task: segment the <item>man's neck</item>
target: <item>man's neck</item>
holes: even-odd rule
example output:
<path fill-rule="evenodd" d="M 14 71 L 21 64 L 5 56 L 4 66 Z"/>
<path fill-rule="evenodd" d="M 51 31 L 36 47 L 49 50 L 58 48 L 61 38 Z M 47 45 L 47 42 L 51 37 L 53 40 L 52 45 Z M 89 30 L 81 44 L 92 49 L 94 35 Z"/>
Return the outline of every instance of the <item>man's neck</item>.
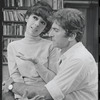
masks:
<path fill-rule="evenodd" d="M 67 46 L 61 49 L 61 56 L 63 54 L 73 46 L 77 43 L 75 40 L 74 42 L 70 42 Z"/>

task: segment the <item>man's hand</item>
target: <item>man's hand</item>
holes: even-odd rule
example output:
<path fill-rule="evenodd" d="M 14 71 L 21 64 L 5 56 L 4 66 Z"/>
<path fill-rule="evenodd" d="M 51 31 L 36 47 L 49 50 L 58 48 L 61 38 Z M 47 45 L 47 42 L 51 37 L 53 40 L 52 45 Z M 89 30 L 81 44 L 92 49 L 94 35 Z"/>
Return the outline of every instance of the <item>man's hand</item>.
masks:
<path fill-rule="evenodd" d="M 30 100 L 27 98 L 28 92 L 27 90 L 26 90 L 23 95 L 21 99 L 19 100 Z"/>
<path fill-rule="evenodd" d="M 13 80 L 10 76 L 9 79 L 3 82 L 2 85 L 2 89 L 3 93 L 5 93 L 9 91 L 8 88 L 8 87 L 13 81 Z"/>
<path fill-rule="evenodd" d="M 9 91 L 10 92 L 3 93 L 2 91 L 2 100 L 15 100 L 14 95 L 14 93 L 13 93 Z"/>
<path fill-rule="evenodd" d="M 45 96 L 41 96 L 37 95 L 33 98 L 28 100 L 45 100 L 44 97 Z"/>
<path fill-rule="evenodd" d="M 29 99 L 27 98 L 28 92 L 27 90 L 26 90 L 23 95 L 21 99 L 19 100 L 45 100 L 44 97 L 45 96 L 41 96 L 37 95 L 31 99 Z"/>

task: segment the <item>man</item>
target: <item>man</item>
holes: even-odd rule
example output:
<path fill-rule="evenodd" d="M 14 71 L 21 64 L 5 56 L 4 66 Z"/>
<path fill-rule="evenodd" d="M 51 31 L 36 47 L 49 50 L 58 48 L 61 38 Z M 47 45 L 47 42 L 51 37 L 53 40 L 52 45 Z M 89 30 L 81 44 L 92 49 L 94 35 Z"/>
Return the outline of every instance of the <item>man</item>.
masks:
<path fill-rule="evenodd" d="M 98 88 L 98 73 L 96 63 L 93 57 L 89 51 L 85 48 L 81 41 L 81 40 L 83 36 L 85 23 L 84 18 L 82 14 L 79 10 L 70 8 L 65 8 L 67 9 L 62 9 L 56 12 L 52 18 L 51 19 L 53 22 L 52 29 L 51 27 L 50 35 L 52 38 L 54 46 L 61 49 L 61 56 L 59 59 L 59 66 L 57 75 L 49 82 L 44 86 L 29 86 L 22 83 L 15 83 L 14 82 L 12 91 L 21 95 L 22 96 L 24 92 L 26 88 L 28 92 L 27 98 L 31 98 L 38 94 L 41 96 L 41 95 L 45 96 L 45 100 L 47 99 L 52 100 L 50 99 L 59 100 L 98 100 L 98 94 L 97 96 Z M 21 88 L 19 89 L 18 87 L 20 84 Z M 37 63 L 36 63 L 37 65 L 39 64 Z M 5 85 L 8 86 L 10 85 Z"/>

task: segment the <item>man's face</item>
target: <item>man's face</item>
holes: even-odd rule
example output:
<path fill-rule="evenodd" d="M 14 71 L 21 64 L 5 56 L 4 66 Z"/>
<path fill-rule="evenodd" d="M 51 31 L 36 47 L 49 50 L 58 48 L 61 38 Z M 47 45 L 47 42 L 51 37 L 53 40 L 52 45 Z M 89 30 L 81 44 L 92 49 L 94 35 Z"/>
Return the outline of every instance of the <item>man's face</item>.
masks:
<path fill-rule="evenodd" d="M 55 47 L 57 47 L 61 49 L 67 47 L 69 43 L 68 39 L 69 38 L 65 37 L 65 30 L 60 26 L 59 22 L 55 21 L 54 22 L 51 29 L 50 34 L 51 37 L 52 35 L 52 40 Z"/>
<path fill-rule="evenodd" d="M 28 34 L 32 36 L 37 36 L 43 31 L 46 26 L 47 23 L 40 17 L 36 15 L 33 14 L 29 16 L 27 20 L 27 25 L 26 30 L 27 34 Z"/>

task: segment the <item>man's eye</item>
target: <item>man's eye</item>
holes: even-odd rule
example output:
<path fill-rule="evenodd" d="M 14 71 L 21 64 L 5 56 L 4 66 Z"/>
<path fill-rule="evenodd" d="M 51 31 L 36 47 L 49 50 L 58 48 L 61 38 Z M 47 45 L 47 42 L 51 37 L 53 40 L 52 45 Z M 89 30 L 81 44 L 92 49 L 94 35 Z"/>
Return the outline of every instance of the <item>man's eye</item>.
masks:
<path fill-rule="evenodd" d="M 56 32 L 60 31 L 58 29 L 54 29 L 55 33 Z"/>
<path fill-rule="evenodd" d="M 39 19 L 35 16 L 32 17 L 36 20 L 37 20 Z"/>
<path fill-rule="evenodd" d="M 41 22 L 44 26 L 46 23 L 42 21 Z"/>

